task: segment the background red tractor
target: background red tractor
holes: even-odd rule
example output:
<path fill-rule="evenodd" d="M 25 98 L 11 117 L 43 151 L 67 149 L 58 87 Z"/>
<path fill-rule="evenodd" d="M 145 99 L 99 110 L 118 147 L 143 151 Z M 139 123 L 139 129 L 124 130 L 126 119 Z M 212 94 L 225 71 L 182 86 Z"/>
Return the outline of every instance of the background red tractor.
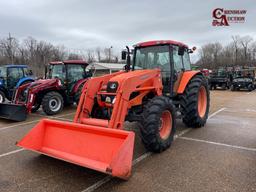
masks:
<path fill-rule="evenodd" d="M 27 113 L 34 112 L 38 110 L 42 106 L 43 111 L 48 115 L 53 115 L 58 113 L 62 110 L 64 105 L 69 105 L 79 101 L 80 94 L 83 86 L 87 78 L 91 76 L 91 73 L 86 71 L 86 67 L 89 65 L 85 61 L 77 60 L 69 60 L 67 61 L 50 62 L 45 69 L 45 79 L 40 79 L 34 82 L 23 85 L 18 88 L 15 93 L 13 99 L 11 103 L 4 103 L 0 105 L 0 117 L 3 118 L 18 121 L 22 121 L 26 119 Z"/>

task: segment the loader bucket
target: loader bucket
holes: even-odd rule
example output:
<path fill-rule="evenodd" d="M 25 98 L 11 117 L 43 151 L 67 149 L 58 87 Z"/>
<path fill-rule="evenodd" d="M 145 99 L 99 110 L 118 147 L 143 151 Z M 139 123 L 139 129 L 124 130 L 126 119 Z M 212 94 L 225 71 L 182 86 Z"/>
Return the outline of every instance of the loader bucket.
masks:
<path fill-rule="evenodd" d="M 119 130 L 75 123 L 53 120 L 43 119 L 20 141 L 17 144 L 18 146 L 62 160 L 92 169 L 118 177 L 126 179 L 130 176 L 131 172 L 134 142 L 134 133 L 129 131 Z"/>
<path fill-rule="evenodd" d="M 11 104 L 5 103 L 1 103 L 0 106 L 0 118 L 16 121 L 22 121 L 26 120 L 27 114 L 26 106 L 24 105 Z"/>

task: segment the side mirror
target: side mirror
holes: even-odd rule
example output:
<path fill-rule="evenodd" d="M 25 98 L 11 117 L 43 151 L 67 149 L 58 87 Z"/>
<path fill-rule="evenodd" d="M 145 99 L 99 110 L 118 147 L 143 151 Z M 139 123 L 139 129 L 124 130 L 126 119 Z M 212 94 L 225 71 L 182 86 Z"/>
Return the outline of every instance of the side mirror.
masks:
<path fill-rule="evenodd" d="M 185 47 L 181 46 L 179 46 L 178 53 L 178 55 L 183 56 L 185 51 Z"/>
<path fill-rule="evenodd" d="M 28 75 L 32 76 L 33 74 L 33 73 L 31 69 L 28 71 Z"/>
<path fill-rule="evenodd" d="M 126 64 L 124 67 L 125 72 L 126 71 L 129 71 L 130 69 L 130 65 Z"/>
<path fill-rule="evenodd" d="M 126 60 L 127 54 L 127 52 L 126 51 L 122 51 L 121 54 L 121 58 L 122 60 Z"/>
<path fill-rule="evenodd" d="M 195 45 L 194 47 L 191 48 L 193 49 L 188 49 L 188 53 L 193 53 L 196 49 Z"/>
<path fill-rule="evenodd" d="M 84 74 L 84 78 L 88 78 L 93 76 L 93 71 L 91 69 L 89 70 Z"/>

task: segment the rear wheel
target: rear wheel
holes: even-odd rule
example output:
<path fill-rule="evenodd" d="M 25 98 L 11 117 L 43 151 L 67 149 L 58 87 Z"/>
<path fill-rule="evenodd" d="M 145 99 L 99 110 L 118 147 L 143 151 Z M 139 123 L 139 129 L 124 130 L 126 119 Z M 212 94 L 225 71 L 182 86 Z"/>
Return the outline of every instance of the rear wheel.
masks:
<path fill-rule="evenodd" d="M 146 149 L 153 152 L 161 152 L 169 148 L 173 140 L 176 129 L 176 123 L 175 108 L 170 99 L 166 97 L 162 96 L 158 96 L 149 101 L 143 110 L 142 119 L 140 122 L 140 127 L 141 137 Z"/>
<path fill-rule="evenodd" d="M 49 92 L 43 97 L 42 104 L 43 111 L 48 115 L 54 115 L 62 111 L 64 104 L 63 98 L 59 93 L 55 92 Z"/>
<path fill-rule="evenodd" d="M 4 92 L 0 91 L 0 103 L 4 103 L 5 101 L 5 97 L 6 99 Z"/>
<path fill-rule="evenodd" d="M 182 96 L 181 97 L 181 110 L 183 117 L 183 121 L 186 126 L 194 128 L 198 128 L 204 126 L 206 122 L 208 117 L 209 107 L 209 92 L 207 82 L 203 76 L 199 75 L 197 75 L 191 79 L 184 92 Z"/>

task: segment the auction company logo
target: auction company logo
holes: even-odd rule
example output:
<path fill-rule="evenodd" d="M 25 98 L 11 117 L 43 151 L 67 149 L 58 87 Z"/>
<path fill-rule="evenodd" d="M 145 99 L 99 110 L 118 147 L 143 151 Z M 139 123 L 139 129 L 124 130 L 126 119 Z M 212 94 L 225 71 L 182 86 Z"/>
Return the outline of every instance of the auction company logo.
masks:
<path fill-rule="evenodd" d="M 212 24 L 212 26 L 229 26 L 231 22 L 232 23 L 244 23 L 245 21 L 245 15 L 247 11 L 245 10 L 228 10 L 221 8 L 217 8 L 213 10 L 212 15 L 213 19 Z"/>

